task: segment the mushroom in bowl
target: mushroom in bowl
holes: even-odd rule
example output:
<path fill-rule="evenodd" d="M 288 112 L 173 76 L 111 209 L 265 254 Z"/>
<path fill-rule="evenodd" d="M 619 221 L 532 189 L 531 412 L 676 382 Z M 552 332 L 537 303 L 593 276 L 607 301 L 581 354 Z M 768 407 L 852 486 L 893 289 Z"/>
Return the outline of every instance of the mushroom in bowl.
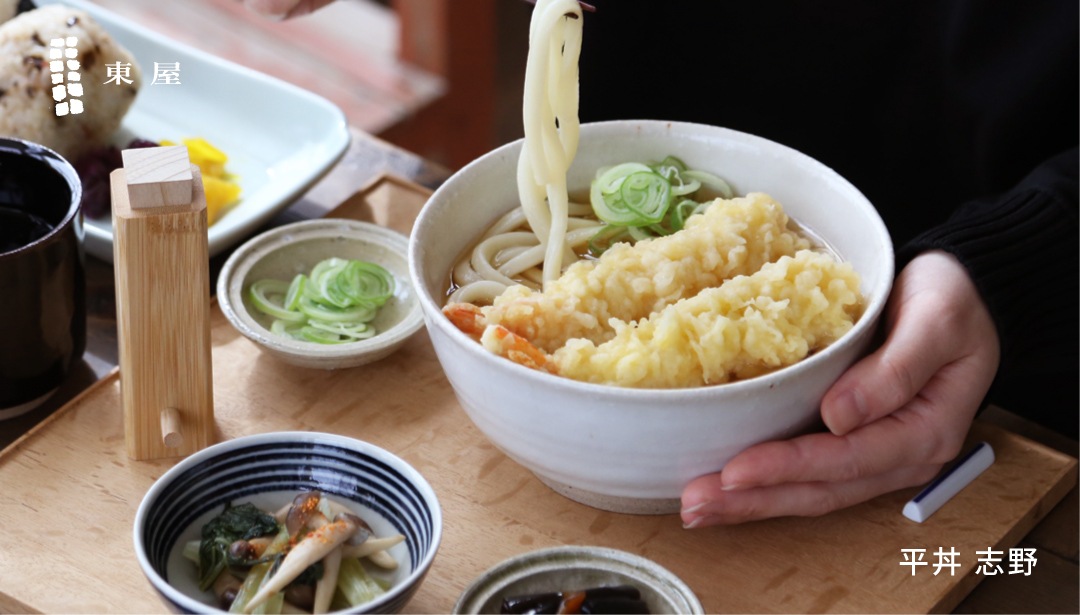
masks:
<path fill-rule="evenodd" d="M 443 531 L 440 505 L 428 482 L 405 461 L 374 445 L 342 436 L 310 432 L 278 432 L 241 437 L 209 447 L 182 460 L 153 484 L 137 510 L 133 534 L 137 558 L 146 576 L 170 609 L 180 612 L 202 612 L 228 608 L 223 601 L 246 613 L 266 602 L 298 601 L 311 612 L 325 612 L 327 608 L 354 613 L 398 613 L 420 586 L 436 554 Z"/>
<path fill-rule="evenodd" d="M 737 194 L 768 193 L 800 228 L 851 266 L 858 279 L 859 312 L 845 333 L 791 365 L 720 384 L 664 388 L 615 386 L 554 375 L 544 356 L 522 352 L 536 370 L 489 351 L 490 345 L 477 343 L 479 333 L 444 315 L 452 269 L 497 219 L 520 203 L 515 176 L 523 141 L 502 146 L 461 169 L 433 194 L 418 218 L 410 240 L 410 271 L 439 360 L 468 416 L 495 445 L 557 491 L 577 501 L 608 510 L 643 513 L 675 512 L 682 487 L 695 477 L 720 470 L 732 456 L 753 444 L 801 433 L 817 423 L 819 403 L 830 384 L 867 349 L 893 282 L 893 253 L 890 237 L 874 207 L 852 184 L 820 162 L 792 149 L 759 137 L 714 126 L 661 121 L 627 120 L 582 125 L 577 152 L 566 178 L 570 194 L 587 194 L 598 171 L 631 161 L 659 161 L 673 155 L 690 167 L 726 178 Z M 562 328 L 542 322 L 535 330 L 549 334 Z"/>

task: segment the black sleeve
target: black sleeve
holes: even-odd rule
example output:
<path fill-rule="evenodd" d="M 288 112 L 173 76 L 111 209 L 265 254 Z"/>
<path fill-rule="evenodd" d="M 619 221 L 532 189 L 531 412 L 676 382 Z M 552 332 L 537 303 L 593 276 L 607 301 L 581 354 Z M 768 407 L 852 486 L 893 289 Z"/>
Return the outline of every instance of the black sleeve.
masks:
<path fill-rule="evenodd" d="M 919 235 L 897 253 L 901 267 L 921 252 L 938 249 L 951 253 L 967 268 L 994 320 L 1000 338 L 1002 362 L 988 401 L 1072 435 L 1077 433 L 1080 414 L 1078 347 L 1080 336 L 1080 256 L 1078 252 L 1078 172 L 1080 161 L 1076 147 L 1045 161 L 1008 192 L 1001 195 L 974 200 L 959 207 L 946 222 Z"/>

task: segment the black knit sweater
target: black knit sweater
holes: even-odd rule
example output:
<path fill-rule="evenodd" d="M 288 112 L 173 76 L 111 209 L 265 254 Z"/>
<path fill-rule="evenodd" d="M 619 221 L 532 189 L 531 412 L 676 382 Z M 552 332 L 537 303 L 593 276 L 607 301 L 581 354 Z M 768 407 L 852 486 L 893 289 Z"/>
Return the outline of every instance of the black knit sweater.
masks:
<path fill-rule="evenodd" d="M 1001 339 L 1002 363 L 988 400 L 1076 437 L 1080 403 L 1080 315 L 1078 193 L 1080 90 L 1078 86 L 1078 3 L 1073 0 L 986 2 L 979 0 L 822 0 L 817 2 L 750 0 L 591 0 L 598 11 L 586 14 L 580 88 L 582 121 L 621 118 L 649 118 L 704 122 L 753 133 L 799 149 L 837 170 L 863 191 L 879 210 L 898 247 L 899 268 L 921 251 L 938 248 L 954 254 L 968 268 L 994 319 Z"/>

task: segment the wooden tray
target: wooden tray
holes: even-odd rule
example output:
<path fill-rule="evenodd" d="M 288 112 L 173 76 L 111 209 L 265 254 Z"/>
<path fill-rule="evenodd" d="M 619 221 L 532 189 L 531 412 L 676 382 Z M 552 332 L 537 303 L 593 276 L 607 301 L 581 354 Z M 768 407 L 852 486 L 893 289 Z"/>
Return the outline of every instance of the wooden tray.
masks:
<path fill-rule="evenodd" d="M 979 581 L 976 550 L 1011 548 L 1076 484 L 1076 460 L 989 424 L 977 423 L 970 438 L 990 441 L 999 459 L 985 474 L 924 524 L 909 522 L 899 511 L 916 490 L 901 491 L 818 519 L 793 518 L 685 532 L 677 516 L 626 516 L 588 508 L 559 496 L 489 444 L 460 409 L 423 330 L 400 351 L 379 363 L 340 372 L 307 371 L 280 363 L 235 332 L 216 308 L 211 315 L 217 431 L 220 440 L 258 432 L 299 429 L 334 432 L 373 442 L 407 459 L 431 482 L 442 503 L 446 529 L 440 551 L 422 587 L 407 607 L 409 612 L 448 613 L 465 587 L 487 568 L 516 553 L 561 544 L 592 544 L 623 549 L 646 556 L 680 576 L 697 594 L 708 612 L 936 612 L 951 610 Z M 164 607 L 138 568 L 132 545 L 132 517 L 146 490 L 175 460 L 136 462 L 125 457 L 119 379 L 115 371 L 0 454 L 0 610 L 59 612 L 158 612 Z M 407 232 L 428 191 L 392 177 L 381 177 L 329 214 L 370 220 Z M 953 575 L 902 566 L 902 549 L 924 548 L 929 562 L 938 548 L 956 550 L 961 568 Z"/>

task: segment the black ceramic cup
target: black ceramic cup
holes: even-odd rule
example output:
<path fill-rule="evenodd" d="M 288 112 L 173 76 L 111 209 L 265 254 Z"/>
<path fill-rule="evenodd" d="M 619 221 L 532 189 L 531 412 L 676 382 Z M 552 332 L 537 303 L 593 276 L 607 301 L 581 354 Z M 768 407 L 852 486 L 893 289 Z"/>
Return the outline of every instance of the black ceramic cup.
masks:
<path fill-rule="evenodd" d="M 58 154 L 43 146 L 18 139 L 0 138 L 0 419 L 12 418 L 35 408 L 47 399 L 61 384 L 74 364 L 81 359 L 86 343 L 86 301 L 83 243 L 84 227 L 80 210 L 81 182 L 72 165 Z"/>

